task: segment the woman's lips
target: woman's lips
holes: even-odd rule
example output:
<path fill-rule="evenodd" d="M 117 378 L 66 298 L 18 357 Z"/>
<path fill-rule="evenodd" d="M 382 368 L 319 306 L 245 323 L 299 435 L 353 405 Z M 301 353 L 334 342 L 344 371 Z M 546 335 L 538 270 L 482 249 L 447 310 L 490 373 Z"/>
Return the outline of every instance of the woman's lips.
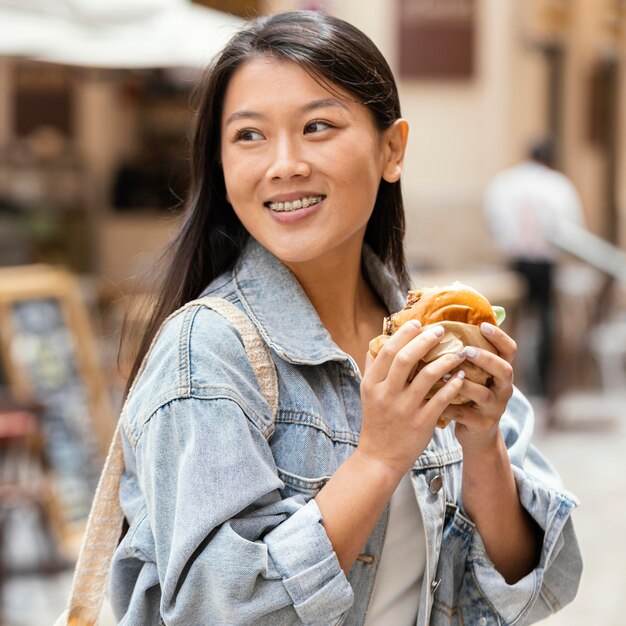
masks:
<path fill-rule="evenodd" d="M 265 205 L 269 213 L 274 220 L 283 224 L 296 222 L 304 219 L 317 212 L 323 205 L 326 196 L 321 195 L 317 196 L 305 196 L 296 200 L 281 202 L 266 202 Z"/>

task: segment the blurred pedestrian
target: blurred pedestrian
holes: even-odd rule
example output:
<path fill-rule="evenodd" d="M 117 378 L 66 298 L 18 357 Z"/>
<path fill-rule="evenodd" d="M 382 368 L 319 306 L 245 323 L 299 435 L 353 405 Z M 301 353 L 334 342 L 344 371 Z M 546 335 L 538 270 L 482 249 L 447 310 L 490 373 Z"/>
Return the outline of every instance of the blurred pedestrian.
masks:
<path fill-rule="evenodd" d="M 529 393 L 549 398 L 553 381 L 554 325 L 555 321 L 554 290 L 555 272 L 561 253 L 550 241 L 550 230 L 557 228 L 562 220 L 569 220 L 582 225 L 584 220 L 580 199 L 572 182 L 562 173 L 555 169 L 555 141 L 550 135 L 538 140 L 531 148 L 527 160 L 498 174 L 488 186 L 485 194 L 484 205 L 485 214 L 496 244 L 508 260 L 510 267 L 523 278 L 527 297 L 522 313 L 527 318 L 529 314 L 538 317 L 538 330 L 535 343 L 536 349 L 524 374 Z"/>

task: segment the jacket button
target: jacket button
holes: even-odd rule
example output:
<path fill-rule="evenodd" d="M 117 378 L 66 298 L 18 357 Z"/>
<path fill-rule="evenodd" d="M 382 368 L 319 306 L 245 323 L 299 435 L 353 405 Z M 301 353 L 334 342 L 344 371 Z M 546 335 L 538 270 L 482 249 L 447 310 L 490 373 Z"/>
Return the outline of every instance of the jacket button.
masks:
<path fill-rule="evenodd" d="M 363 553 L 358 555 L 356 560 L 363 562 L 365 564 L 370 565 L 374 562 L 375 558 L 373 555 Z"/>
<path fill-rule="evenodd" d="M 434 595 L 439 587 L 442 581 L 442 579 L 438 579 L 440 580 L 433 580 L 431 583 L 431 593 Z"/>
<path fill-rule="evenodd" d="M 429 485 L 429 489 L 432 494 L 437 494 L 441 489 L 443 485 L 443 480 L 441 476 L 437 475 L 430 481 Z"/>
<path fill-rule="evenodd" d="M 487 620 L 484 616 L 480 618 L 479 623 L 478 621 L 479 626 L 486 626 L 487 624 Z"/>

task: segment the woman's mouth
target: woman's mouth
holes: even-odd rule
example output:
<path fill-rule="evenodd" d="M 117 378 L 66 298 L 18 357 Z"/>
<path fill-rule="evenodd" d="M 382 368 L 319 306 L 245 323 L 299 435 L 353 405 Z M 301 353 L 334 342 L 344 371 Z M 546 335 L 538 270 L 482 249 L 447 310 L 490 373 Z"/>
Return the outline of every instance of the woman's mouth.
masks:
<path fill-rule="evenodd" d="M 277 212 L 292 212 L 297 210 L 313 206 L 324 200 L 326 196 L 319 195 L 317 196 L 307 196 L 290 201 L 278 202 L 267 202 L 263 203 L 272 211 Z"/>

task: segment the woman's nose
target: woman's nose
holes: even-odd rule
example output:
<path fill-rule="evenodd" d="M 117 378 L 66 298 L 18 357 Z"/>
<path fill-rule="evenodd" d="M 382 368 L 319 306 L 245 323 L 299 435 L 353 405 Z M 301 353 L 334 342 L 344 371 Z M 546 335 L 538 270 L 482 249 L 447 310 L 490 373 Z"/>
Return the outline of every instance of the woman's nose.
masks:
<path fill-rule="evenodd" d="M 276 142 L 274 151 L 272 153 L 271 161 L 267 171 L 267 177 L 271 179 L 289 179 L 295 177 L 305 177 L 309 176 L 311 171 L 309 163 L 305 158 L 302 149 L 298 142 L 290 138 L 282 138 Z"/>

